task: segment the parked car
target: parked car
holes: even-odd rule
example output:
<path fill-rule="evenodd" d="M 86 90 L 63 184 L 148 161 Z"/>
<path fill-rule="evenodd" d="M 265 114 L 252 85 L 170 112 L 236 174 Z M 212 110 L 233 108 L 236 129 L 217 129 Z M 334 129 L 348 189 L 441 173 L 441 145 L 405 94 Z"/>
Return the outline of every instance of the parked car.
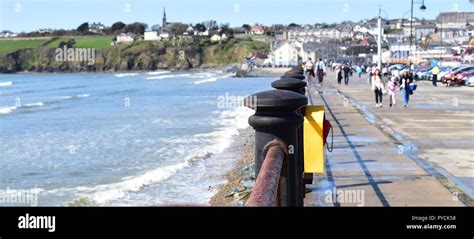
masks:
<path fill-rule="evenodd" d="M 457 81 L 461 81 L 459 82 L 463 85 L 465 85 L 466 79 L 472 76 L 474 76 L 474 69 L 472 70 L 471 70 L 464 72 L 460 74 L 458 74 L 457 79 Z"/>
<path fill-rule="evenodd" d="M 441 68 L 441 70 L 439 74 L 438 73 L 437 81 L 442 81 L 442 80 L 446 75 L 450 74 L 450 73 L 453 68 L 449 67 L 444 67 L 446 68 Z"/>
<path fill-rule="evenodd" d="M 426 74 L 430 74 L 432 69 L 431 67 L 427 68 L 429 67 L 425 68 L 421 68 L 416 72 L 414 72 L 414 78 L 417 80 L 423 79 L 423 76 L 427 77 L 426 76 Z"/>
<path fill-rule="evenodd" d="M 461 79 L 458 79 L 457 77 L 458 75 L 468 71 L 474 69 L 474 65 L 469 65 L 471 66 L 466 66 L 458 68 L 455 70 L 453 69 L 449 75 L 447 75 L 444 77 L 442 82 L 448 85 L 452 85 L 461 84 Z"/>
<path fill-rule="evenodd" d="M 468 77 L 465 79 L 465 85 L 471 87 L 473 87 L 474 85 L 474 75 L 472 75 Z"/>

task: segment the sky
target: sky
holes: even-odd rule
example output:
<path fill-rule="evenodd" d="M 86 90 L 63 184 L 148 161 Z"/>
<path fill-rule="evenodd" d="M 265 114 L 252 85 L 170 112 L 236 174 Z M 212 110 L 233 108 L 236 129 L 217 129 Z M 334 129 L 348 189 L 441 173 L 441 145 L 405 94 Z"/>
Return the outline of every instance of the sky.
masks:
<path fill-rule="evenodd" d="M 10 30 L 14 32 L 30 31 L 43 28 L 62 29 L 74 29 L 84 22 L 100 22 L 108 26 L 118 21 L 126 23 L 143 22 L 150 26 L 161 23 L 163 8 L 166 8 L 168 22 L 198 23 L 209 20 L 215 20 L 219 23 L 228 23 L 232 26 L 240 26 L 245 23 L 250 24 L 258 23 L 263 25 L 296 23 L 301 24 L 334 23 L 346 20 L 357 21 L 378 16 L 379 5 L 383 10 L 382 17 L 395 18 L 410 17 L 411 0 L 0 0 L 0 30 Z M 474 4 L 470 3 L 471 0 L 424 0 L 427 10 L 423 12 L 419 10 L 422 0 L 414 0 L 414 17 L 433 19 L 441 12 L 458 11 L 474 11 Z"/>

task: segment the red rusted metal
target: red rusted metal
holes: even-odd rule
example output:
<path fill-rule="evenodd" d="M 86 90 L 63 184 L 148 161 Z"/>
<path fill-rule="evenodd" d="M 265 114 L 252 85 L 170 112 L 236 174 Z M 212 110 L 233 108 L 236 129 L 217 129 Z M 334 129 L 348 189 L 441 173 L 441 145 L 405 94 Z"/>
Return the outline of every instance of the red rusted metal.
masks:
<path fill-rule="evenodd" d="M 286 178 L 286 159 L 288 155 L 287 147 L 284 142 L 277 140 L 273 140 L 266 145 L 263 152 L 264 160 L 249 199 L 246 205 L 252 207 L 285 206 L 286 188 L 284 187 Z"/>

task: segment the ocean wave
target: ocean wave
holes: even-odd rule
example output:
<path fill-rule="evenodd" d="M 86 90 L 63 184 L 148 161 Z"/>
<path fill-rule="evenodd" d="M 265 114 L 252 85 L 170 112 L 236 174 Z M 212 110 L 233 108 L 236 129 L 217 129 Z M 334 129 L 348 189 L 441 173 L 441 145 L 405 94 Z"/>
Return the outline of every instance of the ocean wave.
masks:
<path fill-rule="evenodd" d="M 195 85 L 207 83 L 212 82 L 214 82 L 218 80 L 230 78 L 230 77 L 234 75 L 232 74 L 226 74 L 228 75 L 224 75 L 219 77 L 213 77 L 202 80 L 200 80 L 193 82 Z"/>
<path fill-rule="evenodd" d="M 13 112 L 18 109 L 25 108 L 41 107 L 45 105 L 44 104 L 43 102 L 35 102 L 37 103 L 33 103 L 16 106 L 9 106 L 0 108 L 0 114 L 8 114 Z"/>
<path fill-rule="evenodd" d="M 215 77 L 211 77 L 213 78 L 204 79 L 206 80 L 200 80 L 193 83 L 196 85 L 205 83 L 212 82 L 219 80 Z"/>
<path fill-rule="evenodd" d="M 188 154 L 184 159 L 184 161 L 176 164 L 166 166 L 162 166 L 142 174 L 132 176 L 124 178 L 119 182 L 100 185 L 92 187 L 82 186 L 71 189 L 63 189 L 75 192 L 79 198 L 84 198 L 92 200 L 94 204 L 101 205 L 105 205 L 110 202 L 125 197 L 130 193 L 139 191 L 144 187 L 157 182 L 165 180 L 187 167 L 191 166 L 196 162 L 209 158 L 213 155 L 221 153 L 230 146 L 235 136 L 239 134 L 239 130 L 248 127 L 247 122 L 248 117 L 254 112 L 246 107 L 241 107 L 221 112 L 215 120 L 221 122 L 219 127 L 214 131 L 203 134 L 196 134 L 191 140 L 189 137 L 183 138 L 171 143 L 181 142 L 188 143 L 191 141 L 204 142 L 205 147 L 198 147 L 194 150 L 186 151 Z M 55 189 L 54 193 L 59 192 Z"/>
<path fill-rule="evenodd" d="M 90 96 L 90 94 L 79 94 L 81 95 L 71 96 L 63 96 L 51 97 L 54 99 L 62 99 L 66 100 L 71 99 L 75 99 L 86 98 Z"/>
<path fill-rule="evenodd" d="M 57 88 L 51 89 L 51 91 L 56 90 L 62 90 L 73 89 L 77 89 L 84 88 L 87 86 L 81 85 L 77 86 L 68 86 Z M 48 91 L 47 89 L 46 91 Z"/>
<path fill-rule="evenodd" d="M 95 192 L 88 196 L 91 199 L 98 204 L 104 204 L 112 200 L 117 199 L 124 197 L 127 193 L 132 192 L 136 192 L 145 186 L 149 185 L 152 183 L 161 181 L 166 179 L 175 174 L 176 172 L 185 167 L 190 163 L 186 162 L 183 162 L 174 165 L 166 166 L 158 168 L 140 175 L 135 176 L 127 178 L 120 182 L 104 185 L 99 185 L 94 188 Z"/>
<path fill-rule="evenodd" d="M 124 77 L 135 76 L 139 74 L 137 73 L 122 73 L 118 74 L 114 74 L 114 76 L 121 78 Z"/>
<path fill-rule="evenodd" d="M 12 81 L 7 81 L 9 82 L 0 82 L 0 87 L 10 86 L 14 84 L 13 83 Z"/>
<path fill-rule="evenodd" d="M 24 104 L 16 106 L 17 105 L 13 106 L 0 107 L 0 114 L 6 115 L 11 113 L 19 109 L 27 109 L 37 107 L 42 107 L 46 105 L 61 102 L 65 100 L 69 100 L 76 99 L 86 98 L 90 96 L 90 94 L 79 94 L 81 95 L 71 96 L 62 96 L 52 97 L 53 100 L 44 102 L 39 102 L 27 104 Z"/>
<path fill-rule="evenodd" d="M 235 136 L 239 134 L 240 130 L 244 129 L 248 127 L 248 118 L 255 112 L 249 108 L 243 107 L 239 107 L 234 109 L 230 109 L 219 113 L 219 115 L 210 123 L 219 127 L 214 131 L 208 133 L 200 134 L 195 135 L 194 137 L 200 140 L 208 142 L 209 146 L 205 149 L 216 154 L 221 153 L 230 146 Z"/>
<path fill-rule="evenodd" d="M 148 77 L 145 79 L 150 80 L 164 79 L 177 77 L 174 75 L 164 75 L 166 76 L 160 76 Z"/>
<path fill-rule="evenodd" d="M 146 74 L 151 75 L 159 75 L 163 74 L 170 73 L 170 71 L 157 71 L 153 72 L 149 72 Z"/>
<path fill-rule="evenodd" d="M 203 72 L 201 73 L 197 73 L 190 75 L 190 78 L 194 78 L 198 79 L 209 78 L 216 76 L 216 74 L 215 73 Z"/>

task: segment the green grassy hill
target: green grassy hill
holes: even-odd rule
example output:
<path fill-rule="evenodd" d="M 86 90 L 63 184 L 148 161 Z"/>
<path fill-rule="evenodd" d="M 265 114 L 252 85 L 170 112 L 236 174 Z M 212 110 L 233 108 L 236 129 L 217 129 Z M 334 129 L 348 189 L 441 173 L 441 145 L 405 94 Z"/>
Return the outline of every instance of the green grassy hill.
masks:
<path fill-rule="evenodd" d="M 52 41 L 46 45 L 49 47 L 53 47 L 54 48 L 59 46 L 60 42 L 66 42 L 71 39 L 74 39 L 76 43 L 75 43 L 74 47 L 77 48 L 89 48 L 102 49 L 111 46 L 113 36 L 72 36 L 68 37 L 61 37 Z"/>
<path fill-rule="evenodd" d="M 182 70 L 199 67 L 204 64 L 206 65 L 240 63 L 253 51 L 269 51 L 269 43 L 255 41 L 232 39 L 221 44 L 217 43 L 212 43 L 205 39 L 193 39 L 165 41 L 137 41 L 132 44 L 122 44 L 111 46 L 112 36 L 97 36 L 91 37 L 75 36 L 73 37 L 66 37 L 43 39 L 1 40 L 0 44 L 0 64 L 0 72 L 17 72 L 21 71 L 44 72 L 70 72 L 93 71 L 132 71 L 165 69 Z M 70 39 L 74 39 L 73 48 L 95 48 L 95 64 L 89 65 L 84 62 L 73 62 L 63 61 L 59 62 L 55 60 L 55 50 L 62 41 L 67 43 Z"/>
<path fill-rule="evenodd" d="M 0 40 L 0 53 L 9 53 L 14 52 L 20 49 L 29 48 L 36 48 L 45 43 L 50 39 L 48 38 L 44 38 L 46 39 L 19 39 L 21 40 L 13 39 L 4 39 Z"/>

